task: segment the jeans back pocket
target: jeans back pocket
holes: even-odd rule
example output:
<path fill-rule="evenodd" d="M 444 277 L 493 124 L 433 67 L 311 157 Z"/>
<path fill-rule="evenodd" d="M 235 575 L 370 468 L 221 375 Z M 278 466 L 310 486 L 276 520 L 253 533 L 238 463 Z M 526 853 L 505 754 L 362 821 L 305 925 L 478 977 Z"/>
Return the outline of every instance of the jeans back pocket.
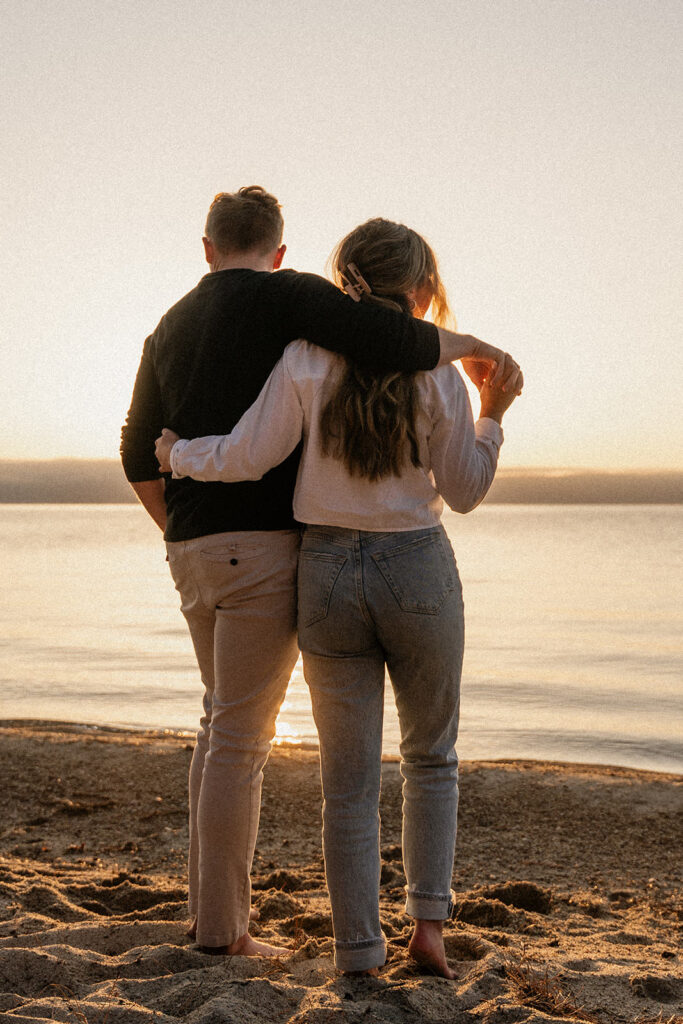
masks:
<path fill-rule="evenodd" d="M 419 614 L 438 615 L 447 596 L 459 587 L 459 579 L 453 554 L 444 542 L 439 532 L 433 532 L 373 554 L 373 560 L 403 611 Z"/>
<path fill-rule="evenodd" d="M 313 625 L 327 616 L 333 590 L 339 576 L 347 560 L 347 555 L 328 552 L 321 552 L 302 549 L 299 558 L 298 581 L 298 621 L 300 629 Z"/>

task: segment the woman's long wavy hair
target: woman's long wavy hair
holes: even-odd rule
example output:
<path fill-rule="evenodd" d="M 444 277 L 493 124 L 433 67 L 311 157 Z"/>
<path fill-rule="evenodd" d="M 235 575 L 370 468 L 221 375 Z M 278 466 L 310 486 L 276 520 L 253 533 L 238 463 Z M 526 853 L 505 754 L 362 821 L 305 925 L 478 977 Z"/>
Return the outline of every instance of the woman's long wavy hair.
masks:
<path fill-rule="evenodd" d="M 418 397 L 414 374 L 395 372 L 381 374 L 347 360 L 347 367 L 335 391 L 324 408 L 321 417 L 322 452 L 341 460 L 350 474 L 374 481 L 392 475 L 399 476 L 407 464 L 420 465 L 417 429 Z M 454 323 L 433 250 L 421 236 L 406 226 L 376 217 L 359 226 L 341 241 L 329 259 L 335 281 L 341 287 L 349 264 L 354 264 L 370 287 L 372 294 L 363 293 L 361 301 L 381 304 L 407 312 L 413 311 L 407 293 L 425 287 L 430 292 L 434 323 L 446 327 Z"/>

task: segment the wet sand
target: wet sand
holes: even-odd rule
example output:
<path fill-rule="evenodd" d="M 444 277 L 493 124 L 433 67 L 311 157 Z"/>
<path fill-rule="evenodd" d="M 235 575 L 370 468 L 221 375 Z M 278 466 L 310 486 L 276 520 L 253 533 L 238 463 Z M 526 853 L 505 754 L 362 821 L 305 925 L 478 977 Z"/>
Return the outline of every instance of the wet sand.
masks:
<path fill-rule="evenodd" d="M 333 967 L 330 917 L 321 859 L 317 752 L 277 748 L 266 769 L 262 819 L 253 875 L 255 904 L 261 916 L 252 933 L 292 950 L 279 961 L 204 956 L 185 934 L 186 779 L 192 743 L 176 735 L 96 731 L 54 724 L 0 724 L 0 1012 L 10 1022 L 52 1020 L 98 1024 L 187 1021 L 198 1024 L 325 1024 L 431 1022 L 499 1024 L 548 1021 L 683 1022 L 681 855 L 683 847 L 681 776 L 609 767 L 514 761 L 469 762 L 462 766 L 458 848 L 453 883 L 459 901 L 456 919 L 445 926 L 446 948 L 458 978 L 453 982 L 423 974 L 406 956 L 410 924 L 403 911 L 405 882 L 400 855 L 400 777 L 397 763 L 384 764 L 382 807 L 382 918 L 390 955 L 378 978 L 342 978 Z"/>

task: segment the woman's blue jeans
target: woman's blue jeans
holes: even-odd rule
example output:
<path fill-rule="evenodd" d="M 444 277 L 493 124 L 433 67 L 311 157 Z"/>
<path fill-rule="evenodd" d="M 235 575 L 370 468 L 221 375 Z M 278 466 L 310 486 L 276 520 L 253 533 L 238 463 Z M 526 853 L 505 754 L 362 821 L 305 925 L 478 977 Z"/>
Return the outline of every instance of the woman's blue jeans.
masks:
<path fill-rule="evenodd" d="M 414 918 L 440 920 L 449 917 L 458 802 L 458 761 L 455 753 L 464 634 L 462 592 L 454 556 L 443 527 L 396 533 L 362 532 L 334 527 L 308 526 L 304 534 L 299 562 L 298 607 L 299 638 L 319 736 L 323 793 L 323 845 L 334 927 L 336 965 L 347 972 L 379 966 L 386 960 L 386 944 L 379 918 L 380 853 L 379 848 L 379 810 L 385 665 L 393 686 L 401 729 L 401 771 L 403 778 L 403 856 L 407 885 L 406 912 Z"/>

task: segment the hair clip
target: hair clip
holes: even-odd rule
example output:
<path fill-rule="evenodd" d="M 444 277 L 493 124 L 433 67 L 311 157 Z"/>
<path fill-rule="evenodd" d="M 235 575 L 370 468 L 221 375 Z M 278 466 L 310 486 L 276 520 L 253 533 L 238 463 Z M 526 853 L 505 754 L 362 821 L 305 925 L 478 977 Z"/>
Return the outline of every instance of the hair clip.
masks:
<path fill-rule="evenodd" d="M 363 293 L 370 295 L 372 291 L 370 287 L 354 263 L 349 263 L 346 268 L 346 272 L 340 272 L 340 276 L 343 283 L 343 289 L 355 302 L 359 302 Z"/>

